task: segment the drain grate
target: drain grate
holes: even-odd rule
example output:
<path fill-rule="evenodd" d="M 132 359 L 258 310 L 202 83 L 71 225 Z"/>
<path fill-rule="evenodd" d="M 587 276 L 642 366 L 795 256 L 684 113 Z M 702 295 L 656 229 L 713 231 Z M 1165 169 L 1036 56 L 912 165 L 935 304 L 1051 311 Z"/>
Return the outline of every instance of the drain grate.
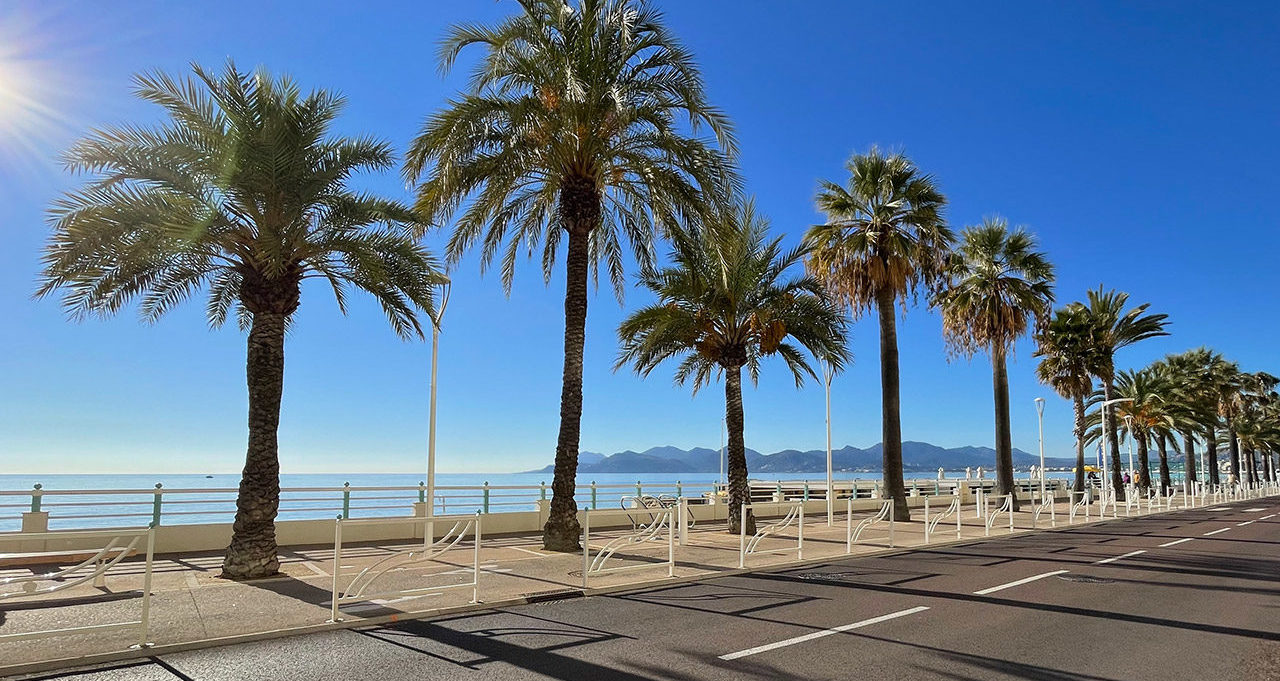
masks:
<path fill-rule="evenodd" d="M 1116 580 L 1112 579 L 1067 573 L 1056 576 L 1061 580 L 1079 583 L 1104 584 L 1115 583 Z"/>

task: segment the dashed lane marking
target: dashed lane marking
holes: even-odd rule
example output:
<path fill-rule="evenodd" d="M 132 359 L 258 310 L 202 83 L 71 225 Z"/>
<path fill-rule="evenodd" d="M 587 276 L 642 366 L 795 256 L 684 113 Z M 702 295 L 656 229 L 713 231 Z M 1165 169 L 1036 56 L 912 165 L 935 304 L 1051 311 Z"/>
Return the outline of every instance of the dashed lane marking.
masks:
<path fill-rule="evenodd" d="M 1159 545 L 1160 548 L 1168 547 L 1183 543 L 1188 542 L 1193 540 L 1193 538 L 1185 538 L 1172 541 Z"/>
<path fill-rule="evenodd" d="M 1222 528 L 1220 529 L 1204 533 L 1203 537 L 1204 536 L 1212 536 L 1229 530 L 1231 528 Z"/>
<path fill-rule="evenodd" d="M 1093 564 L 1098 565 L 1112 563 L 1123 559 L 1139 555 L 1145 553 L 1145 550 L 1137 550 L 1125 554 L 1097 561 Z"/>
<path fill-rule="evenodd" d="M 722 660 L 732 660 L 772 650 L 797 644 L 851 630 L 883 622 L 928 610 L 928 606 L 918 606 L 912 608 L 816 632 L 720 656 Z"/>
<path fill-rule="evenodd" d="M 1004 584 L 973 592 L 976 595 L 985 595 L 1028 583 L 1044 578 L 1066 573 L 1069 570 L 1056 570 Z"/>

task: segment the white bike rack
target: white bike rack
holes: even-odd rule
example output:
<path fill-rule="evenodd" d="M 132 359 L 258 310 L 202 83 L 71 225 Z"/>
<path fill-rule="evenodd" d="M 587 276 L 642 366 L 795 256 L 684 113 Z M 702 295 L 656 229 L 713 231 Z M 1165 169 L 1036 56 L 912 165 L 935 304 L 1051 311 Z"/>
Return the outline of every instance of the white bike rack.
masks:
<path fill-rule="evenodd" d="M 804 520 L 804 501 L 786 502 L 787 512 L 780 519 L 759 527 L 752 537 L 748 538 L 746 532 L 748 512 L 757 505 L 745 504 L 741 505 L 739 568 L 745 568 L 748 555 L 778 554 L 796 552 L 798 561 L 803 559 Z M 759 548 L 761 541 L 770 536 L 778 534 L 794 523 L 797 528 L 797 540 L 795 548 L 784 548 L 765 550 Z M 759 506 L 777 506 L 777 504 L 766 503 Z"/>
<path fill-rule="evenodd" d="M 894 548 L 894 531 L 895 527 L 894 500 L 891 498 L 884 501 L 877 515 L 861 520 L 855 528 L 852 522 L 852 498 L 847 502 L 846 529 L 846 553 L 850 553 L 853 545 L 857 542 L 865 530 L 878 523 L 887 521 L 889 525 L 889 547 Z"/>
<path fill-rule="evenodd" d="M 1001 506 L 992 511 L 987 517 L 985 524 L 985 536 L 990 536 L 990 530 L 994 523 L 1001 513 L 1007 514 L 1009 521 L 1009 531 L 1011 534 L 1014 530 L 1013 509 L 1012 510 L 1013 501 L 1013 494 L 1007 494 Z"/>
<path fill-rule="evenodd" d="M 1078 492 L 1073 491 L 1069 493 L 1070 508 L 1069 509 L 1068 524 L 1073 525 L 1080 509 L 1083 509 L 1084 515 L 1084 522 L 1089 522 L 1089 509 L 1090 505 L 1089 500 L 1091 492 L 1087 491 Z M 1078 494 L 1079 501 L 1075 500 Z"/>
<path fill-rule="evenodd" d="M 105 574 L 127 557 L 138 552 L 140 546 L 146 546 L 140 615 L 138 620 L 0 635 L 0 642 L 38 639 L 81 634 L 85 632 L 136 627 L 138 635 L 134 648 L 149 647 L 150 604 L 155 532 L 154 528 L 87 531 L 61 531 L 41 533 L 26 533 L 0 537 L 0 542 L 6 539 L 26 541 L 104 540 L 105 546 L 80 552 L 50 551 L 17 554 L 37 561 L 42 557 L 89 554 L 75 565 L 49 573 L 0 579 L 0 601 L 43 595 L 64 591 L 92 581 L 94 586 L 105 586 Z"/>
<path fill-rule="evenodd" d="M 669 577 L 674 577 L 675 534 L 680 510 L 679 505 L 658 509 L 589 510 L 584 512 L 583 567 L 583 589 L 587 588 L 590 576 L 610 573 L 652 568 L 659 564 L 666 564 Z M 591 555 L 590 535 L 592 518 L 627 516 L 633 521 L 637 515 L 649 515 L 649 523 L 639 524 L 632 531 L 611 540 L 599 548 L 593 559 Z M 667 545 L 667 560 L 663 563 L 646 562 L 641 564 L 605 567 L 606 563 L 622 548 L 634 545 L 662 541 L 664 533 Z"/>
<path fill-rule="evenodd" d="M 934 533 L 940 522 L 946 518 L 954 516 L 956 527 L 956 538 L 961 539 L 961 523 L 960 500 L 958 496 L 953 498 L 947 507 L 940 513 L 930 517 L 930 498 L 926 496 L 924 506 L 924 543 L 928 545 L 930 536 Z"/>
<path fill-rule="evenodd" d="M 1050 515 L 1052 527 L 1056 527 L 1055 502 L 1053 495 L 1050 495 L 1046 498 L 1042 499 L 1040 504 L 1036 506 L 1033 513 L 1032 520 L 1032 529 L 1036 529 L 1038 521 L 1043 512 L 1048 509 Z"/>
<path fill-rule="evenodd" d="M 331 622 L 342 622 L 340 605 L 382 599 L 437 595 L 444 590 L 466 588 L 472 589 L 472 603 L 478 602 L 478 578 L 480 570 L 481 513 L 470 515 L 447 515 L 407 518 L 377 518 L 350 520 L 339 516 L 335 522 L 335 535 L 331 595 Z M 377 561 L 361 570 L 341 588 L 342 578 L 343 527 L 349 525 L 367 526 L 374 525 L 423 525 L 424 537 L 434 537 L 434 524 L 449 524 L 453 527 L 439 539 L 419 548 L 398 551 Z M 390 571 L 425 566 L 457 546 L 468 533 L 473 539 L 471 581 L 459 584 L 449 584 L 371 593 L 367 592 L 370 586 Z"/>

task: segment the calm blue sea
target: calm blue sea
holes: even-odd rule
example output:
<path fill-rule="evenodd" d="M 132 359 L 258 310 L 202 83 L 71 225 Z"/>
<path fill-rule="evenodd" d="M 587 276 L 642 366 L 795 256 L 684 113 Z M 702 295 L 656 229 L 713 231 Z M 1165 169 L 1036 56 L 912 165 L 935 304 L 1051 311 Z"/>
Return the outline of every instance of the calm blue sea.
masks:
<path fill-rule="evenodd" d="M 0 532 L 19 530 L 21 513 L 30 509 L 32 485 L 41 484 L 46 493 L 41 499 L 41 510 L 49 512 L 51 529 L 145 526 L 155 515 L 155 495 L 151 493 L 129 494 L 61 494 L 57 492 L 104 490 L 151 490 L 161 484 L 161 521 L 164 525 L 231 522 L 239 475 L 130 475 L 0 475 Z M 417 485 L 424 477 L 420 474 L 282 474 L 281 483 L 286 492 L 282 493 L 281 520 L 332 518 L 345 511 L 347 517 L 380 517 L 406 515 L 418 497 Z M 530 510 L 540 495 L 539 484 L 552 482 L 549 473 L 514 473 L 510 474 L 438 474 L 436 513 L 470 513 L 486 508 L 491 512 Z M 636 494 L 638 486 L 646 494 L 675 493 L 677 481 L 683 494 L 699 494 L 710 489 L 720 476 L 712 474 L 599 474 L 578 476 L 577 499 L 582 506 L 616 507 L 623 496 Z M 824 472 L 752 475 L 752 480 L 808 480 L 817 485 L 823 484 Z M 835 480 L 879 479 L 879 473 L 836 472 Z M 347 482 L 353 487 L 412 487 L 408 490 L 354 490 L 345 496 L 340 489 Z M 1049 473 L 1050 477 L 1070 478 L 1070 473 Z M 936 476 L 918 476 L 922 485 Z M 964 472 L 950 472 L 948 478 L 962 477 Z M 454 486 L 466 486 L 474 489 L 449 490 Z M 488 497 L 480 487 L 489 483 Z M 212 490 L 187 493 L 177 490 Z M 339 488 L 309 491 L 305 488 Z M 501 489 L 516 485 L 525 489 Z"/>

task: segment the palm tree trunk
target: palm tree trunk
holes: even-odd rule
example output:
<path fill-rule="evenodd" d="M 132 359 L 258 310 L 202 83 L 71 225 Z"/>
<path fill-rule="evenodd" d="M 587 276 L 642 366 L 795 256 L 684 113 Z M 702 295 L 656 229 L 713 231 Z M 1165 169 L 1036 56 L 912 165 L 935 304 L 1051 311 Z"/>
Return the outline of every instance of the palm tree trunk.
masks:
<path fill-rule="evenodd" d="M 1197 478 L 1194 444 L 1194 436 L 1190 430 L 1183 430 L 1182 437 L 1184 441 L 1184 470 L 1185 479 L 1190 482 L 1195 482 Z"/>
<path fill-rule="evenodd" d="M 1248 481 L 1252 483 L 1258 480 L 1253 448 L 1247 446 L 1242 448 L 1242 454 L 1245 459 L 1248 476 Z"/>
<path fill-rule="evenodd" d="M 1207 429 L 1206 438 L 1206 463 L 1207 471 L 1204 473 L 1209 484 L 1214 485 L 1220 484 L 1220 479 L 1217 452 L 1217 442 L 1216 429 L 1212 426 Z"/>
<path fill-rule="evenodd" d="M 1009 494 L 1013 495 L 1012 506 L 1013 510 L 1018 510 L 1018 501 L 1014 485 L 1012 454 L 1007 366 L 1004 348 L 994 347 L 990 350 L 993 370 L 993 385 L 995 416 L 995 442 L 997 478 L 996 495 L 1002 497 Z"/>
<path fill-rule="evenodd" d="M 1157 438 L 1159 461 L 1160 489 L 1166 492 L 1172 486 L 1168 462 L 1167 439 L 1164 433 L 1158 433 Z"/>
<path fill-rule="evenodd" d="M 559 431 L 553 473 L 553 494 L 543 534 L 544 550 L 574 553 L 580 549 L 579 538 L 581 530 L 577 517 L 575 494 L 583 398 L 582 391 L 585 327 L 588 301 L 589 237 L 591 231 L 600 221 L 601 198 L 593 183 L 583 178 L 566 178 L 560 198 L 559 210 L 567 225 L 568 245 L 566 272 L 564 355 Z"/>
<path fill-rule="evenodd" d="M 248 339 L 246 370 L 249 403 L 248 418 L 248 443 L 245 464 L 240 482 L 231 541 L 224 557 L 222 577 L 238 580 L 260 578 L 278 574 L 279 568 L 274 523 L 278 510 L 280 493 L 278 447 L 278 429 L 283 387 L 286 313 L 260 311 L 253 313 Z"/>
<path fill-rule="evenodd" d="M 727 464 L 729 511 L 728 533 L 735 534 L 741 532 L 741 517 L 742 505 L 750 502 L 748 483 L 748 471 L 745 456 L 744 429 L 744 414 L 741 385 L 741 367 L 725 368 L 726 424 L 728 433 L 727 452 Z M 746 533 L 753 535 L 756 531 L 754 517 L 749 509 L 746 520 Z"/>
<path fill-rule="evenodd" d="M 1116 501 L 1124 501 L 1125 493 L 1121 470 L 1122 466 L 1119 449 L 1118 430 L 1115 409 L 1116 405 L 1112 404 L 1106 410 L 1106 421 L 1104 425 L 1109 438 L 1107 455 L 1112 488 L 1115 494 Z M 1109 377 L 1103 381 L 1104 395 L 1104 400 L 1109 401 L 1114 397 L 1113 377 Z"/>
<path fill-rule="evenodd" d="M 910 520 L 910 512 L 907 505 L 903 470 L 901 425 L 900 420 L 899 356 L 896 331 L 896 313 L 894 293 L 886 287 L 876 294 L 879 318 L 881 374 L 882 382 L 882 468 L 886 495 L 893 500 L 895 517 L 899 521 Z"/>
<path fill-rule="evenodd" d="M 1085 445 L 1084 441 L 1086 428 L 1085 421 L 1086 416 L 1084 397 L 1077 396 L 1073 399 L 1074 421 L 1074 430 L 1076 449 L 1076 455 L 1075 478 L 1073 487 L 1074 491 L 1079 493 L 1084 491 L 1085 483 Z"/>
<path fill-rule="evenodd" d="M 1233 428 L 1227 428 L 1229 460 L 1231 473 L 1237 485 L 1241 482 L 1240 458 L 1239 443 Z"/>
<path fill-rule="evenodd" d="M 1138 468 L 1139 480 L 1138 489 L 1145 495 L 1150 486 L 1150 470 L 1148 458 L 1149 454 L 1148 443 L 1146 433 L 1138 432 L 1134 436 L 1138 457 Z"/>

